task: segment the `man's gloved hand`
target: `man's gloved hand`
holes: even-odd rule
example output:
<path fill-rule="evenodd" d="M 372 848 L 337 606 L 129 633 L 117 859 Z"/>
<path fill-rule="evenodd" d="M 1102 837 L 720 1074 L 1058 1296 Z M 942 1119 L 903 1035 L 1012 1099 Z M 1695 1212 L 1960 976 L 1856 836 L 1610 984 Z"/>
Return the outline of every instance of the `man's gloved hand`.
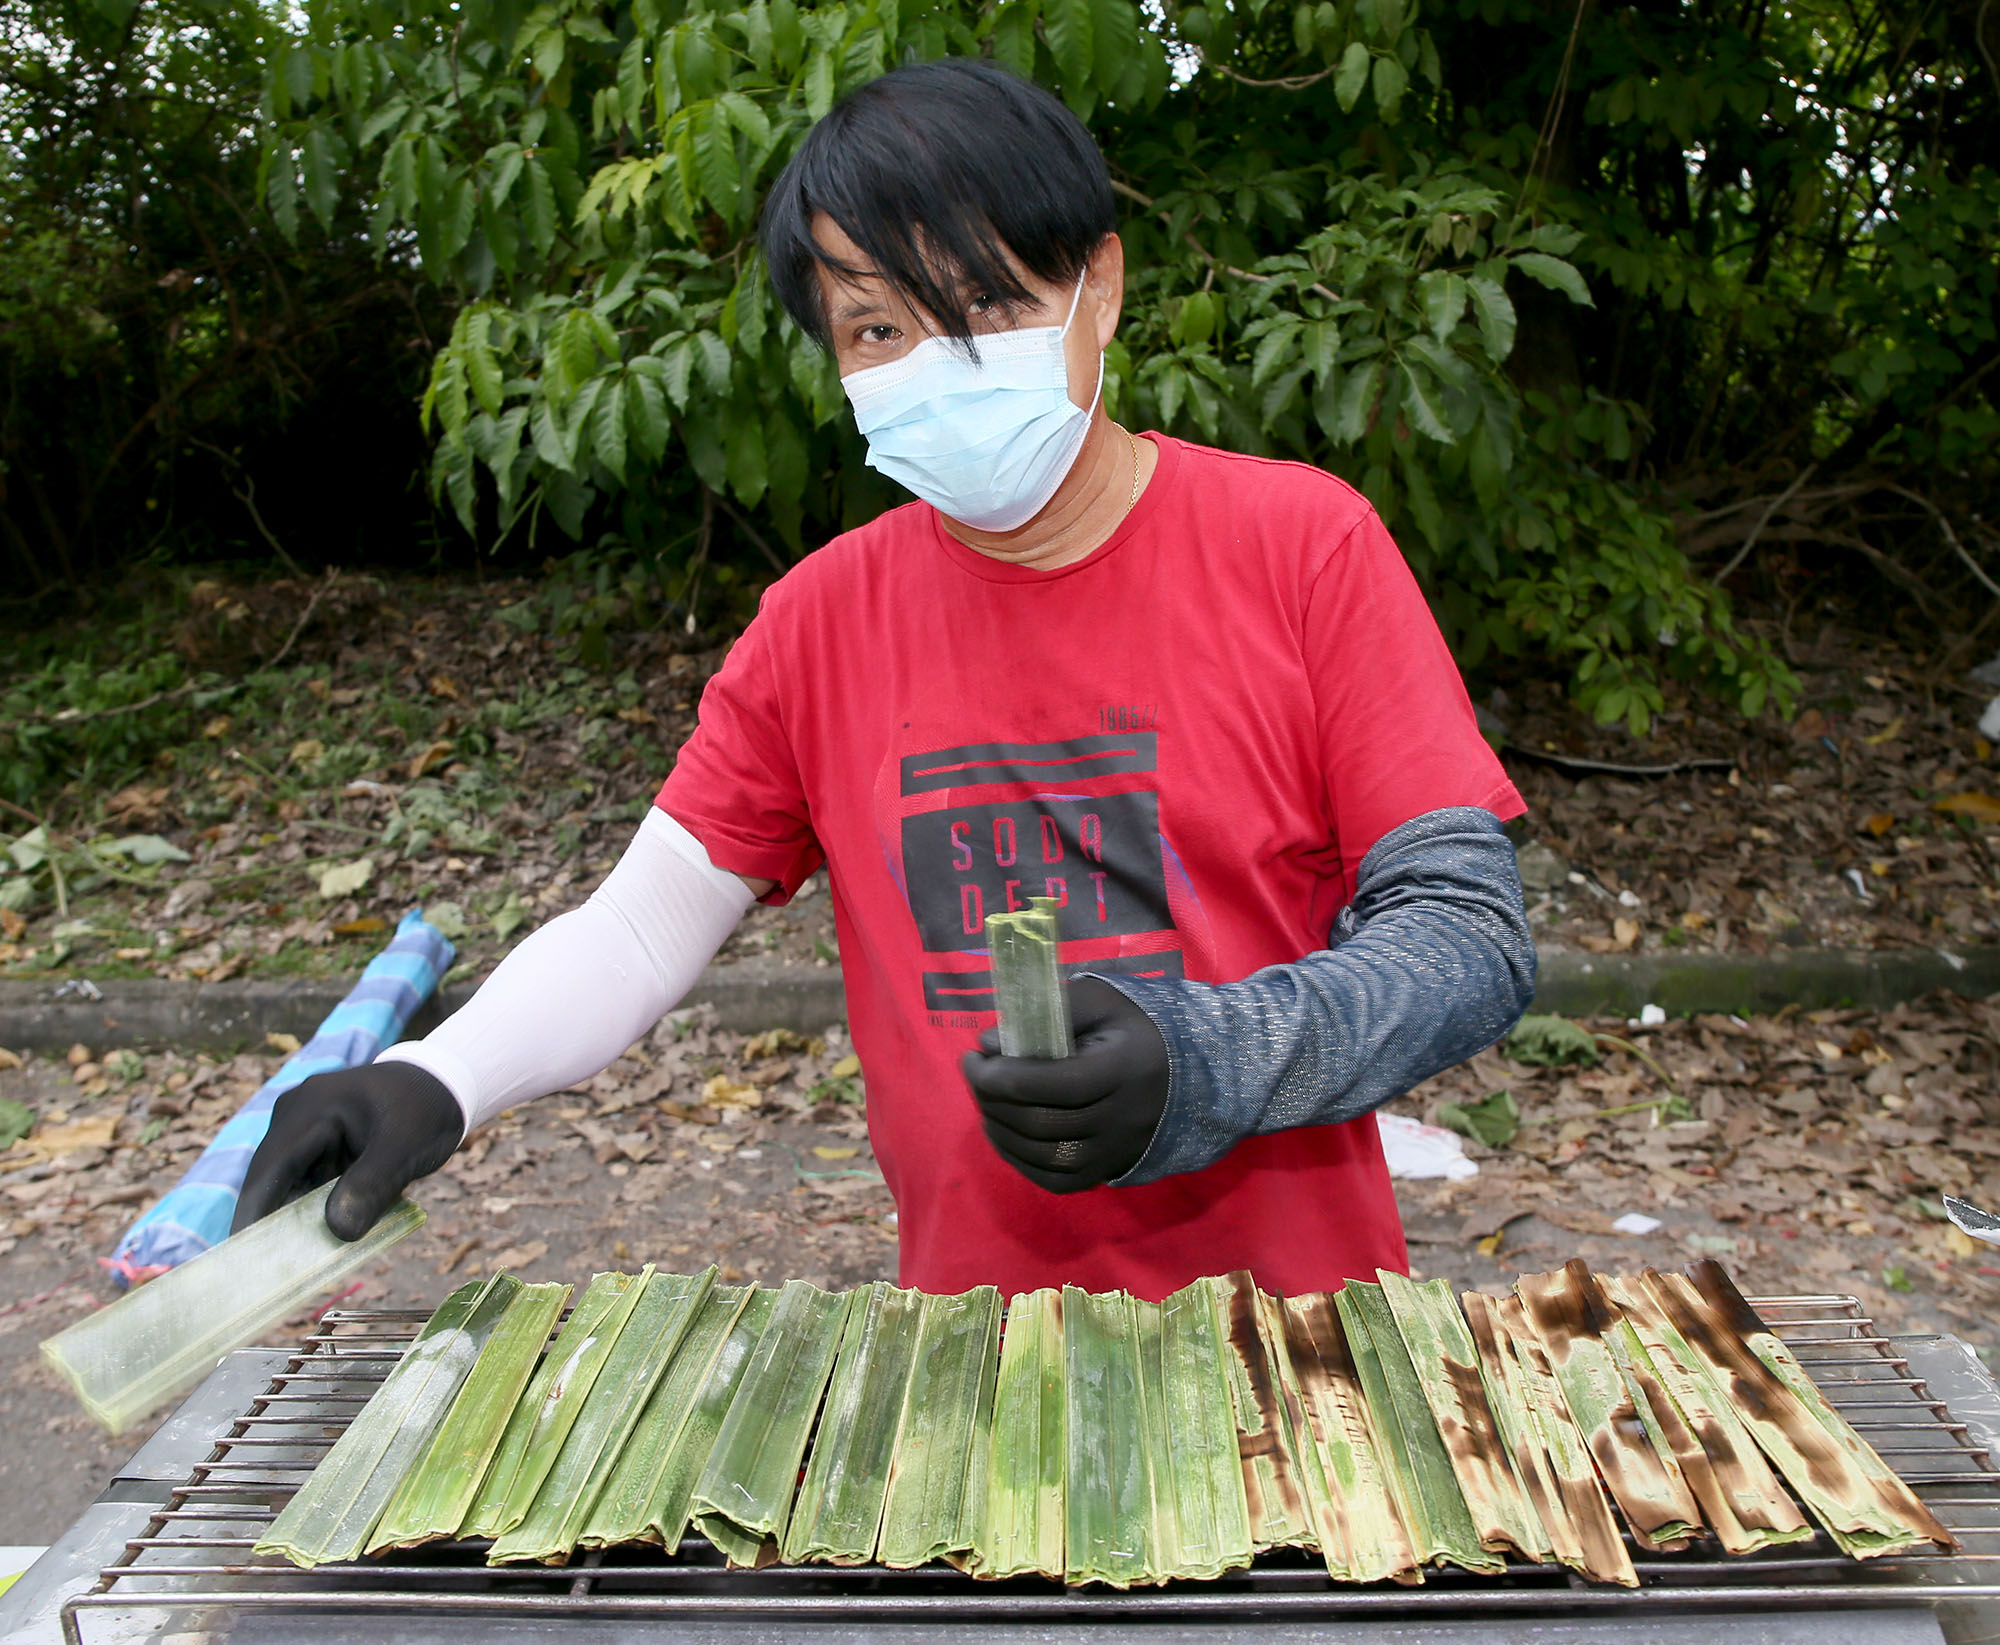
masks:
<path fill-rule="evenodd" d="M 341 1179 L 327 1202 L 326 1223 L 343 1240 L 359 1239 L 395 1202 L 409 1184 L 441 1167 L 463 1139 L 464 1115 L 449 1089 L 432 1074 L 409 1063 L 393 1061 L 313 1075 L 276 1100 L 268 1133 L 250 1162 L 232 1225 L 232 1233 L 337 1176 Z"/>
<path fill-rule="evenodd" d="M 983 1112 L 987 1135 L 1003 1158 L 1036 1185 L 1055 1193 L 1077 1192 L 1109 1182 L 1131 1170 L 1145 1153 L 1167 1103 L 1169 1066 L 1165 1040 L 1146 1013 L 1119 990 L 1096 978 L 1082 977 L 1068 985 L 1075 1051 L 1068 1059 L 1012 1058 L 999 1055 L 997 1033 L 989 1032 L 963 1062 L 965 1076 Z"/>

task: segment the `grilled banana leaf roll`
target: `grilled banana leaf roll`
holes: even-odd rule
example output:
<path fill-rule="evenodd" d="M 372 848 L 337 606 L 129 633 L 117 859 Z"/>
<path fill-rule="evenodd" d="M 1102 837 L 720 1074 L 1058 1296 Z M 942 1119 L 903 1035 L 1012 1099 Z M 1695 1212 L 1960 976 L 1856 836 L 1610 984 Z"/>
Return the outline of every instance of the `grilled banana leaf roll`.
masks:
<path fill-rule="evenodd" d="M 1636 1341 L 1611 1343 L 1619 1325 L 1587 1265 L 1577 1258 L 1556 1272 L 1520 1277 L 1515 1287 L 1577 1425 L 1611 1493 L 1642 1549 L 1677 1552 L 1701 1529 L 1700 1510 L 1670 1450 L 1656 1438 L 1660 1427 L 1643 1391 L 1620 1364 Z"/>
<path fill-rule="evenodd" d="M 1515 1464 L 1515 1474 L 1549 1537 L 1554 1558 L 1594 1580 L 1634 1587 L 1638 1581 L 1582 1438 L 1571 1421 L 1545 1360 L 1530 1337 L 1518 1300 L 1467 1293 L 1461 1299 L 1466 1320 L 1487 1375 L 1494 1411 Z"/>
<path fill-rule="evenodd" d="M 977 1576 L 998 1578 L 1033 1572 L 1059 1581 L 1064 1573 L 1065 1368 L 1061 1293 L 1051 1288 L 1015 1295 L 1008 1307 L 998 1369 L 985 1505 L 975 1537 L 972 1569 Z"/>
<path fill-rule="evenodd" d="M 1327 1489 L 1323 1503 L 1318 1502 L 1320 1547 L 1330 1575 L 1336 1580 L 1421 1582 L 1421 1571 L 1384 1470 L 1383 1454 L 1370 1431 L 1364 1393 L 1332 1295 L 1317 1293 L 1283 1299 L 1286 1351 L 1306 1418 L 1300 1445 L 1310 1436 Z"/>
<path fill-rule="evenodd" d="M 393 1496 L 370 1542 L 368 1553 L 453 1537 L 493 1459 L 507 1425 L 548 1342 L 549 1335 L 572 1292 L 570 1284 L 526 1284 L 513 1294 L 425 1455 Z"/>
<path fill-rule="evenodd" d="M 1151 1353 L 1152 1336 L 1143 1328 L 1141 1336 L 1156 1498 L 1161 1505 L 1160 1567 L 1163 1576 L 1208 1579 L 1250 1563 L 1253 1550 L 1219 1320 L 1210 1289 L 1199 1280 L 1156 1305 L 1159 1323 L 1157 1363 Z"/>
<path fill-rule="evenodd" d="M 1074 1050 L 1067 995 L 1058 958 L 1058 923 L 1054 898 L 1036 897 L 1028 909 L 987 915 L 983 926 L 991 959 L 1002 1054 L 1012 1057 L 1068 1058 Z"/>
<path fill-rule="evenodd" d="M 923 1308 L 923 1295 L 879 1281 L 855 1293 L 800 1490 L 785 1532 L 782 1555 L 788 1564 L 820 1559 L 840 1564 L 864 1564 L 875 1556 Z"/>
<path fill-rule="evenodd" d="M 1791 1353 L 1755 1314 L 1717 1263 L 1692 1264 L 1689 1277 L 1648 1272 L 1642 1282 L 1687 1341 L 1716 1374 L 1755 1440 L 1847 1554 L 1862 1559 L 1908 1551 L 1928 1542 L 1949 1550 L 1957 1540 L 1832 1407 Z"/>
<path fill-rule="evenodd" d="M 1441 1279 L 1420 1284 L 1392 1271 L 1378 1270 L 1379 1280 L 1464 1497 L 1482 1547 L 1495 1553 L 1511 1550 L 1539 1563 L 1552 1553 L 1552 1541 L 1516 1478 L 1513 1466 L 1515 1447 L 1495 1408 L 1488 1377 L 1449 1283 Z"/>
<path fill-rule="evenodd" d="M 578 1545 L 590 1548 L 661 1539 L 649 1522 L 652 1502 L 721 1348 L 743 1310 L 753 1287 L 714 1285 L 705 1296 L 620 1455 L 609 1480 L 586 1521 Z"/>
<path fill-rule="evenodd" d="M 1415 1554 L 1421 1562 L 1443 1559 L 1479 1573 L 1505 1570 L 1504 1559 L 1483 1547 L 1418 1377 L 1380 1285 L 1350 1280 L 1334 1299 L 1368 1406 L 1371 1426 Z"/>
<path fill-rule="evenodd" d="M 1679 1464 L 1702 1510 L 1705 1522 L 1727 1552 L 1740 1554 L 1779 1544 L 1812 1540 L 1813 1528 L 1776 1477 L 1694 1351 L 1640 1281 L 1604 1279 L 1605 1293 L 1637 1334 L 1659 1389 L 1646 1391 L 1665 1422 L 1669 1410 L 1675 1420 L 1665 1425 Z"/>
<path fill-rule="evenodd" d="M 697 1386 L 697 1392 L 683 1424 L 659 1470 L 647 1514 L 645 1539 L 661 1542 L 670 1551 L 678 1548 L 689 1527 L 694 1495 L 726 1417 L 775 1310 L 778 1292 L 752 1286 Z"/>
<path fill-rule="evenodd" d="M 461 1537 L 495 1538 L 516 1527 L 526 1516 L 639 1294 L 638 1276 L 608 1272 L 594 1275 L 510 1418 L 492 1463 L 457 1534 Z"/>
<path fill-rule="evenodd" d="M 721 1427 L 694 1494 L 694 1512 L 701 1527 L 735 1563 L 741 1563 L 750 1537 L 759 1543 L 782 1538 L 798 1481 L 799 1469 L 844 1329 L 850 1293 L 830 1293 L 795 1279 L 784 1286 Z"/>
<path fill-rule="evenodd" d="M 1065 1580 L 1072 1584 L 1097 1581 L 1122 1589 L 1157 1581 L 1153 1535 L 1155 1509 L 1151 1462 L 1146 1442 L 1138 1332 L 1130 1295 L 1123 1292 L 1093 1294 L 1076 1287 L 1064 1287 L 1063 1314 L 1067 1388 L 1065 1508 Z"/>
<path fill-rule="evenodd" d="M 1216 1308 L 1235 1423 L 1253 1549 L 1259 1552 L 1286 1545 L 1317 1549 L 1319 1544 L 1313 1506 L 1298 1450 L 1298 1438 L 1288 1419 L 1282 1379 L 1257 1286 L 1247 1271 L 1197 1282 L 1207 1287 Z"/>
<path fill-rule="evenodd" d="M 500 1275 L 461 1286 L 440 1306 L 374 1394 L 257 1543 L 255 1552 L 280 1554 L 300 1566 L 352 1560 L 361 1555 L 382 1512 L 439 1427 L 487 1341 L 522 1285 L 510 1276 Z"/>
<path fill-rule="evenodd" d="M 715 1279 L 713 1266 L 694 1276 L 658 1273 L 648 1264 L 641 1277 L 642 1290 L 534 1503 L 520 1525 L 500 1538 L 489 1553 L 489 1563 L 565 1563 L 574 1549 L 590 1512 L 659 1380 Z"/>
<path fill-rule="evenodd" d="M 925 1295 L 884 1509 L 877 1557 L 885 1564 L 900 1569 L 971 1551 L 987 1488 L 987 1460 L 997 1368 L 1001 1302 L 996 1288 L 985 1285 L 957 1295 Z"/>

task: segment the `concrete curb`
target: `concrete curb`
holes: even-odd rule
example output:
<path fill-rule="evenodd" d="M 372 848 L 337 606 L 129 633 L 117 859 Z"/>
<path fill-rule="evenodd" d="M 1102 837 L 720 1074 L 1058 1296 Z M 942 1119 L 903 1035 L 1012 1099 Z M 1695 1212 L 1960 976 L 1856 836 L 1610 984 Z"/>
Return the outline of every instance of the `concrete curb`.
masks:
<path fill-rule="evenodd" d="M 1676 1015 L 1694 1012 L 1768 1012 L 1793 1004 L 1806 1008 L 1853 1006 L 1883 1009 L 1943 987 L 1976 999 L 2000 992 L 2000 946 L 1951 950 L 1787 950 L 1764 957 L 1554 954 L 1543 957 L 1534 1009 L 1571 1015 L 1635 1015 L 1648 1002 Z M 271 1031 L 307 1038 L 344 995 L 348 984 L 335 980 L 226 982 L 212 985 L 150 981 L 107 982 L 92 996 L 79 984 L 0 981 L 0 1046 L 19 1051 L 61 1049 L 80 1041 L 98 1052 L 121 1046 L 177 1046 L 189 1049 L 229 1050 L 256 1045 Z M 781 1026 L 812 1032 L 846 1017 L 840 969 L 748 961 L 709 967 L 684 1003 L 714 1005 L 721 1027 L 745 1033 Z M 455 984 L 429 1003 L 411 1025 L 419 1035 L 471 996 L 473 984 Z"/>

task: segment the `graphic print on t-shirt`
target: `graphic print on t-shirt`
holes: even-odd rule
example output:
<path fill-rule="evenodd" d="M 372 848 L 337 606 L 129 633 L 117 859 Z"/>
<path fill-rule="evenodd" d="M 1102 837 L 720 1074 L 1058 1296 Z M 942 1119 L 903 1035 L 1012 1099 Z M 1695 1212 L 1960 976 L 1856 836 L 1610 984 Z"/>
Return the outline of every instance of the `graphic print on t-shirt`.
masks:
<path fill-rule="evenodd" d="M 905 892 L 924 949 L 923 1006 L 934 1026 L 967 1026 L 995 1010 L 983 921 L 990 913 L 1023 909 L 1034 896 L 1055 898 L 1064 975 L 1089 970 L 1172 977 L 1184 976 L 1182 923 L 1175 916 L 1193 905 L 1191 890 L 1162 834 L 1157 783 L 1157 732 L 1147 731 L 1033 743 L 987 743 L 956 746 L 905 757 L 900 762 L 900 843 Z"/>

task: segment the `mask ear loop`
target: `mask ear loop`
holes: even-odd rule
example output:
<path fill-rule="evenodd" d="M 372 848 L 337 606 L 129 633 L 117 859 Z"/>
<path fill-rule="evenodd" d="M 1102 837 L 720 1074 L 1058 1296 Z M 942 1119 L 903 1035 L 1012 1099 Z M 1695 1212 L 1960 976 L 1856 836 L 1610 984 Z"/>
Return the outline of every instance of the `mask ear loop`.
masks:
<path fill-rule="evenodd" d="M 1088 273 L 1088 262 L 1080 272 L 1078 281 L 1072 297 L 1072 302 L 1060 332 L 1060 336 L 1066 337 L 1078 309 L 1082 290 Z"/>
<path fill-rule="evenodd" d="M 1088 274 L 1088 262 L 1080 273 L 1072 303 L 1059 334 L 1065 340 L 1077 312 L 1083 287 Z M 1100 349 L 1096 382 L 1091 403 L 1085 410 L 1085 416 L 1093 415 L 1101 397 L 1104 374 L 1104 353 Z"/>

